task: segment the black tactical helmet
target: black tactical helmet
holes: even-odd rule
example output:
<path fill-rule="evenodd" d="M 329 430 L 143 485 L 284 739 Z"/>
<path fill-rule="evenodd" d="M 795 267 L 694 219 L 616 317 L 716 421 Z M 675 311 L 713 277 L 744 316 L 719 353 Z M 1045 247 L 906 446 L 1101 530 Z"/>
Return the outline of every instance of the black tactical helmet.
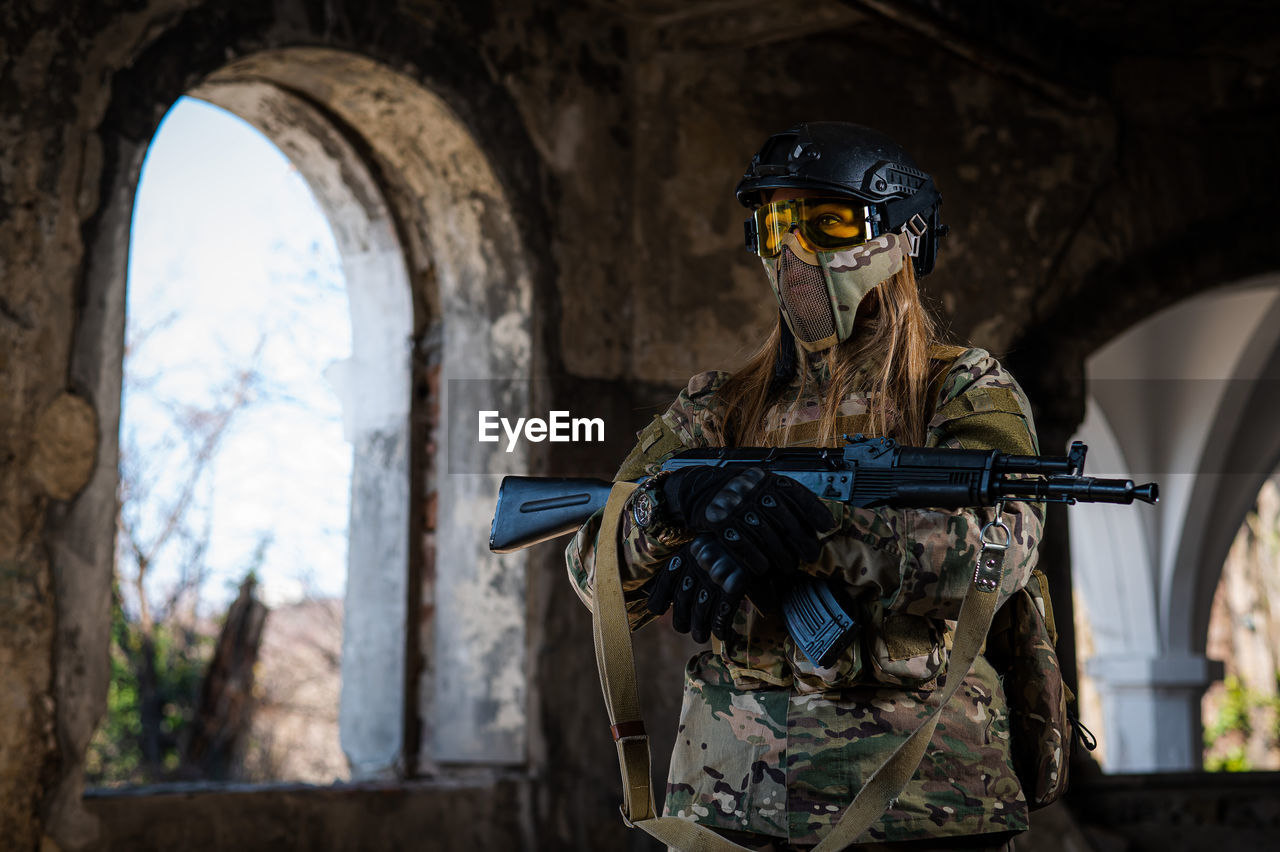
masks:
<path fill-rule="evenodd" d="M 772 135 L 754 157 L 736 189 L 737 200 L 750 209 L 763 204 L 762 190 L 781 188 L 823 190 L 842 196 L 852 196 L 873 206 L 879 217 L 876 235 L 908 228 L 908 234 L 919 239 L 914 258 L 916 274 L 922 277 L 933 269 L 938 240 L 948 229 L 938 221 L 941 197 L 931 179 L 897 143 L 881 133 L 856 124 L 841 122 L 810 122 L 797 125 L 784 132 Z"/>

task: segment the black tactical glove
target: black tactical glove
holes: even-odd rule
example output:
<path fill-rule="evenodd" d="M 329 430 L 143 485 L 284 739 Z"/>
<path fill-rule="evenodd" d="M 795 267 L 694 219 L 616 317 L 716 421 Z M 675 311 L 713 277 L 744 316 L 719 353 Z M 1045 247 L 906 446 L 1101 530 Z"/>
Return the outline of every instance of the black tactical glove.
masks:
<path fill-rule="evenodd" d="M 816 561 L 820 551 L 817 535 L 833 527 L 835 522 L 822 502 L 807 489 L 787 477 L 765 471 L 761 468 L 729 469 L 712 466 L 696 466 L 674 470 L 662 484 L 664 501 L 673 521 L 692 531 L 712 534 L 730 557 L 755 575 L 762 576 L 774 570 L 789 574 L 800 562 Z"/>
<path fill-rule="evenodd" d="M 723 641 L 729 641 L 734 615 L 746 594 L 747 574 L 719 545 L 714 536 L 703 534 L 681 548 L 655 576 L 650 587 L 647 607 L 654 615 L 662 615 L 670 606 L 673 610 L 672 627 L 679 632 L 689 633 L 696 642 L 706 642 L 712 634 Z"/>

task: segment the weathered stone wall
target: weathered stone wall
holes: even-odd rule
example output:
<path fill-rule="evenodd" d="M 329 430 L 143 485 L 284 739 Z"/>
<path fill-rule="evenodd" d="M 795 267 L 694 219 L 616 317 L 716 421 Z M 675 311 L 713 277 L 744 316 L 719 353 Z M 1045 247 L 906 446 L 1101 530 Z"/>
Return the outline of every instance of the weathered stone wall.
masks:
<path fill-rule="evenodd" d="M 70 376 L 74 332 L 80 309 L 77 286 L 82 276 L 85 251 L 82 228 L 97 206 L 103 149 L 89 133 L 106 108 L 109 93 L 102 84 L 142 36 L 145 21 L 107 11 L 75 20 L 62 9 L 9 5 L 4 10 L 3 72 L 4 160 L 0 188 L 0 254 L 4 286 L 0 298 L 0 459 L 0 586 L 0 676 L 4 723 L 0 732 L 0 834 L 17 848 L 35 848 L 58 786 L 64 719 L 95 719 L 105 699 L 105 655 L 70 676 L 56 669 L 55 648 L 81 641 L 59 613 L 60 600 L 78 597 L 77 583 L 53 576 L 45 519 L 56 522 L 95 467 L 70 472 L 47 467 L 50 460 L 66 454 L 97 460 L 97 471 L 115 464 L 99 450 L 99 434 L 116 429 L 112 403 L 85 398 Z M 91 408 L 78 423 L 55 416 L 70 392 Z M 61 709 L 55 700 L 62 684 L 77 679 L 93 686 L 73 691 L 79 706 Z M 105 597 L 97 590 L 82 603 L 105 610 Z M 94 38 L 111 31 L 95 48 Z M 92 573 L 78 580 L 94 584 Z M 92 640 L 103 646 L 105 635 Z"/>
<path fill-rule="evenodd" d="M 769 323 L 772 311 L 757 263 L 740 248 L 742 211 L 731 196 L 738 174 L 765 135 L 799 119 L 838 118 L 873 124 L 899 139 L 938 180 L 952 232 L 925 290 L 955 337 L 1005 352 L 1039 407 L 1046 446 L 1060 444 L 1081 417 L 1083 355 L 1137 319 L 1181 296 L 1280 265 L 1268 191 L 1280 185 L 1273 145 L 1280 127 L 1276 34 L 1245 0 L 1203 6 L 1205 20 L 1250 19 L 1252 26 L 1151 23 L 1098 2 L 1060 10 L 1057 5 L 972 20 L 944 3 L 816 2 L 785 20 L 773 4 L 631 0 L 615 3 L 277 0 L 254 4 L 215 0 L 86 3 L 22 0 L 0 9 L 0 281 L 0 692 L 0 835 L 15 849 L 35 849 L 45 833 L 66 849 L 92 845 L 146 848 L 184 837 L 172 824 L 147 836 L 151 804 L 95 799 L 106 832 L 80 807 L 79 760 L 104 703 L 123 286 L 95 289 L 96 268 L 119 266 L 127 246 L 128 209 L 147 142 L 173 99 L 229 64 L 266 50 L 306 46 L 345 50 L 407 76 L 443 100 L 485 153 L 514 219 L 490 219 L 490 243 L 511 268 L 527 268 L 532 290 L 530 373 L 550 378 L 534 410 L 592 400 L 609 412 L 608 445 L 581 452 L 545 452 L 529 460 L 535 472 L 608 475 L 638 429 L 693 371 L 731 364 Z M 489 848 L 645 848 L 617 819 L 618 780 L 596 687 L 585 612 L 565 588 L 553 545 L 529 558 L 530 755 L 523 782 L 488 780 L 441 799 L 454 825 L 504 814 L 483 842 Z M 442 315 L 431 236 L 447 225 L 424 214 L 418 187 L 397 179 L 393 163 L 357 132 L 397 219 L 414 289 L 414 327 L 424 342 Z M 674 731 L 660 729 L 675 717 L 683 642 L 652 628 L 639 636 L 659 778 Z M 209 810 L 231 823 L 254 810 L 293 814 L 270 795 Z M 368 809 L 369 824 L 407 820 L 412 808 Z M 334 831 L 359 830 L 361 814 L 344 810 L 351 822 L 321 823 Z M 430 559 L 411 555 L 419 580 L 430 580 Z M 158 803 L 164 813 L 182 813 L 182 798 Z"/>
<path fill-rule="evenodd" d="M 732 193 L 747 162 L 767 135 L 800 120 L 849 119 L 880 129 L 906 146 L 944 192 L 943 218 L 953 229 L 941 245 L 938 269 L 924 283 L 927 296 L 949 323 L 952 337 L 1005 351 L 1049 281 L 1048 267 L 1093 190 L 1115 144 L 1105 112 L 1060 105 L 1025 87 L 986 72 L 897 25 L 840 4 L 818 4 L 840 16 L 833 32 L 812 20 L 804 33 L 778 33 L 772 9 L 744 10 L 728 34 L 714 12 L 646 28 L 650 60 L 642 64 L 635 98 L 645 132 L 637 135 L 636 163 L 650 178 L 636 183 L 638 283 L 631 331 L 636 376 L 660 382 L 729 361 L 744 346 L 754 342 L 773 314 L 758 261 L 742 249 L 742 211 Z"/>
<path fill-rule="evenodd" d="M 462 849 L 489 850 L 519 849 L 529 810 L 529 784 L 523 779 L 509 777 L 384 785 L 355 785 L 339 788 L 314 788 L 285 785 L 254 789 L 191 787 L 161 792 L 93 794 L 86 803 L 90 811 L 99 816 L 114 848 L 142 852 L 295 849 L 359 852 L 363 850 Z"/>

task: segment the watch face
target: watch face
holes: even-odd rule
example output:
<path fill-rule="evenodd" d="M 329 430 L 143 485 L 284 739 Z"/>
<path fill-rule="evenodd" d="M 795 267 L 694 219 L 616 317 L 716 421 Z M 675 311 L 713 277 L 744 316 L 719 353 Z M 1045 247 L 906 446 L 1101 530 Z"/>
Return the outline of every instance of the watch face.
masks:
<path fill-rule="evenodd" d="M 648 528 L 653 521 L 654 508 L 651 496 L 644 492 L 640 492 L 636 497 L 633 506 L 633 517 L 636 524 L 642 528 Z"/>

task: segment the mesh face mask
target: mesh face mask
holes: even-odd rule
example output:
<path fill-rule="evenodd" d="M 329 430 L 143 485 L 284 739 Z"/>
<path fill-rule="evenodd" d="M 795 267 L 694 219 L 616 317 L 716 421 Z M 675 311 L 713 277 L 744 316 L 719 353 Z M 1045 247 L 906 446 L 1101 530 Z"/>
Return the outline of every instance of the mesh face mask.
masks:
<path fill-rule="evenodd" d="M 791 326 L 792 332 L 803 345 L 824 342 L 837 334 L 833 313 L 830 307 L 829 288 L 820 267 L 810 265 L 799 259 L 789 247 L 783 247 L 777 260 L 776 273 L 770 276 L 784 315 Z"/>
<path fill-rule="evenodd" d="M 775 256 L 761 258 L 785 320 L 802 348 L 811 352 L 821 351 L 848 338 L 852 332 L 858 305 L 870 290 L 902 269 L 910 249 L 909 237 L 898 232 L 873 238 L 854 247 L 836 251 L 811 251 L 797 232 L 781 235 Z"/>

